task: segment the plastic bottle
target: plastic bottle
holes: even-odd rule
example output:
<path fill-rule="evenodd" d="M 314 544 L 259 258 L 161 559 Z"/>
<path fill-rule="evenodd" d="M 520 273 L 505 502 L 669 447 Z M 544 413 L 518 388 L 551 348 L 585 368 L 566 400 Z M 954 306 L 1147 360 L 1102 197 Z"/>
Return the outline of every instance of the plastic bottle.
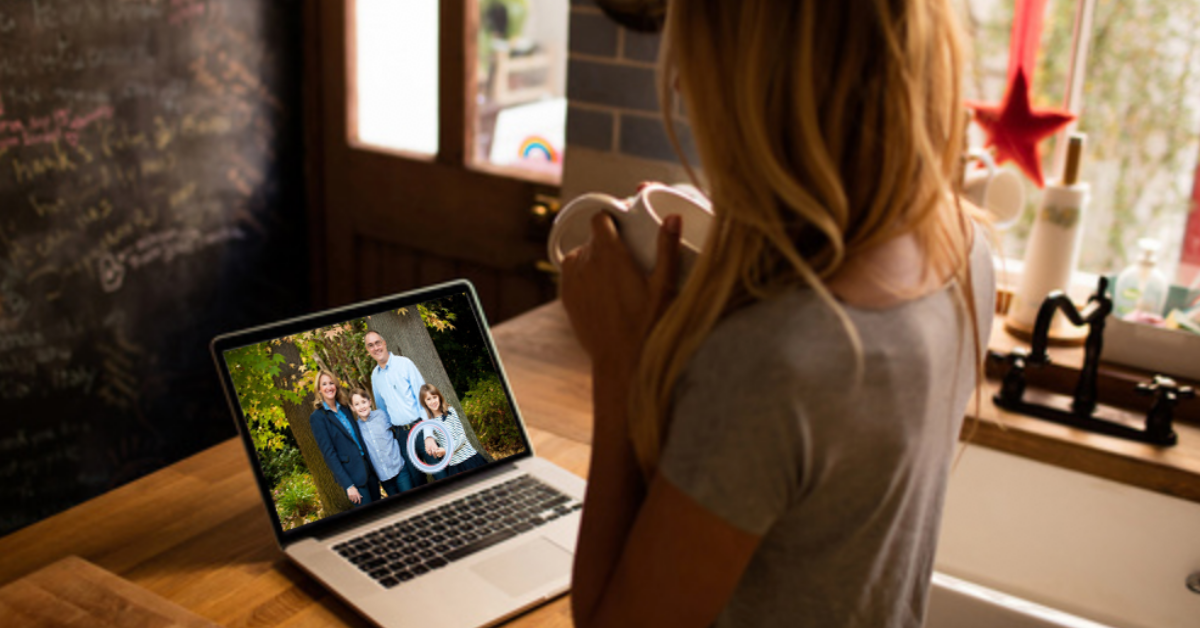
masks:
<path fill-rule="evenodd" d="M 1151 319 L 1155 317 L 1161 318 L 1169 289 L 1169 284 L 1165 276 L 1157 267 L 1157 254 L 1161 246 L 1158 240 L 1147 238 L 1138 239 L 1138 245 L 1141 250 L 1138 260 L 1121 272 L 1118 276 L 1114 290 L 1114 314 L 1121 318 L 1133 318 L 1139 320 Z"/>
<path fill-rule="evenodd" d="M 1047 295 L 1054 290 L 1067 291 L 1072 273 L 1077 263 L 1084 216 L 1089 198 L 1089 185 L 1078 180 L 1082 154 L 1086 136 L 1080 133 L 1072 133 L 1069 139 L 1067 163 L 1061 181 L 1047 185 L 1043 193 L 1042 204 L 1037 213 L 1026 248 L 1024 270 L 1007 319 L 1008 326 L 1026 333 L 1032 331 L 1040 308 Z M 1066 321 L 1060 312 L 1052 320 L 1050 331 L 1053 335 Z"/>

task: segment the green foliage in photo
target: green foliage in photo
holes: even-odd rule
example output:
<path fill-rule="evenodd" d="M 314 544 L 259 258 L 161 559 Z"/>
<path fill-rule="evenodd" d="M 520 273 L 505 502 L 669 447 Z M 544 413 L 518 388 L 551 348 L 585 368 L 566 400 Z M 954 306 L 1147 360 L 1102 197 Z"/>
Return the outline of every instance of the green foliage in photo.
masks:
<path fill-rule="evenodd" d="M 287 421 L 282 405 L 285 400 L 294 403 L 301 403 L 301 393 L 279 387 L 276 382 L 286 358 L 281 354 L 272 352 L 269 343 L 258 343 L 226 352 L 226 359 L 241 408 L 245 415 L 255 448 L 258 452 L 279 451 L 287 445 Z"/>
<path fill-rule="evenodd" d="M 290 443 L 279 450 L 262 450 L 258 452 L 264 476 L 272 490 L 279 486 L 284 480 L 297 473 L 303 473 L 307 471 L 304 459 L 298 447 L 294 443 Z"/>
<path fill-rule="evenodd" d="M 473 321 L 474 315 L 466 298 L 454 296 L 421 305 L 421 314 L 448 377 L 455 391 L 461 396 L 472 387 L 472 383 L 495 371 L 478 328 Z M 468 324 L 454 324 L 461 320 L 467 320 Z"/>
<path fill-rule="evenodd" d="M 493 372 L 474 383 L 462 400 L 463 409 L 481 444 L 496 460 L 520 452 L 524 448 L 517 422 L 498 376 Z"/>
<path fill-rule="evenodd" d="M 323 518 L 324 514 L 314 481 L 308 473 L 295 473 L 282 481 L 272 492 L 277 511 L 283 530 L 291 529 Z"/>

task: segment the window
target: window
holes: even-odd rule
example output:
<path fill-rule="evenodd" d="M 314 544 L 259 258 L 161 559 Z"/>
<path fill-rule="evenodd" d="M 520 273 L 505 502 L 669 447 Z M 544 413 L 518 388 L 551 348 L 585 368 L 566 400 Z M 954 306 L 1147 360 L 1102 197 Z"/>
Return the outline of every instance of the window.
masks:
<path fill-rule="evenodd" d="M 438 45 L 439 0 L 356 0 L 353 4 L 355 30 L 354 83 L 356 89 L 357 129 L 352 124 L 351 131 L 358 143 L 432 157 L 438 153 L 439 102 Z"/>
<path fill-rule="evenodd" d="M 1033 92 L 1036 106 L 1062 106 L 1066 92 L 1076 11 L 1086 2 L 1095 1 L 1078 129 L 1089 136 L 1081 177 L 1091 185 L 1092 198 L 1085 221 L 1079 271 L 1113 274 L 1132 261 L 1138 237 L 1153 237 L 1162 241 L 1161 265 L 1169 277 L 1188 282 L 1186 275 L 1176 275 L 1200 157 L 1200 28 L 1200 0 L 1049 0 Z M 966 0 L 966 22 L 975 42 L 974 75 L 968 79 L 968 97 L 994 102 L 1002 99 L 1007 61 L 1008 39 L 1014 5 L 1011 0 Z M 1028 208 L 1019 222 L 1002 235 L 1005 256 L 1021 259 L 1041 191 L 1027 181 Z M 1059 137 L 1042 145 L 1047 180 L 1057 178 L 1054 155 Z M 982 145 L 983 135 L 972 124 L 972 145 Z"/>
<path fill-rule="evenodd" d="M 351 141 L 362 146 L 397 151 L 414 157 L 435 158 L 444 147 L 439 147 L 439 124 L 465 123 L 468 148 L 464 157 L 465 166 L 553 185 L 560 183 L 565 147 L 568 0 L 475 0 L 464 4 L 478 19 L 466 19 L 468 49 L 466 97 L 467 103 L 439 103 L 439 84 L 439 19 L 439 0 L 353 0 L 351 123 Z M 467 112 L 462 121 L 440 117 L 441 113 L 460 110 Z"/>
<path fill-rule="evenodd" d="M 540 174 L 556 183 L 561 179 L 564 152 L 567 103 L 565 96 L 569 2 L 565 0 L 479 0 L 480 22 L 478 36 L 474 141 L 474 164 L 492 166 L 528 176 Z"/>

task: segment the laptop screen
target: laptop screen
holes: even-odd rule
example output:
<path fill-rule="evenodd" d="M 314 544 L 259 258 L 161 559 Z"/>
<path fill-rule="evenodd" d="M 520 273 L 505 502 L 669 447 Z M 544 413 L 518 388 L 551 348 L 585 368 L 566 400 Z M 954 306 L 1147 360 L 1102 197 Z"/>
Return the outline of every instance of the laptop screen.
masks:
<path fill-rule="evenodd" d="M 459 282 L 414 301 L 398 297 L 346 309 L 245 333 L 248 344 L 237 344 L 240 334 L 214 340 L 214 353 L 223 363 L 223 374 L 237 402 L 240 427 L 282 532 L 294 531 L 335 516 L 374 505 L 526 452 L 527 442 L 469 283 Z"/>

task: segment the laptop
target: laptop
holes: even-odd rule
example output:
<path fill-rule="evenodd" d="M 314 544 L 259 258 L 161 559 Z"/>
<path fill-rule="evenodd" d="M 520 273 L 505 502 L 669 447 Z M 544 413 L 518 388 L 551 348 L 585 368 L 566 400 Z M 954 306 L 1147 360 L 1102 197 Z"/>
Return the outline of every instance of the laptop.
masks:
<path fill-rule="evenodd" d="M 568 591 L 585 481 L 535 454 L 472 284 L 461 280 L 218 336 L 211 343 L 212 354 L 278 543 L 289 559 L 378 626 L 480 627 L 495 624 Z M 364 474 L 378 482 L 351 490 L 347 485 L 362 480 Z M 413 398 L 427 392 L 424 406 Z M 419 383 L 435 386 L 440 397 Z M 408 471 L 408 483 L 395 481 Z"/>

